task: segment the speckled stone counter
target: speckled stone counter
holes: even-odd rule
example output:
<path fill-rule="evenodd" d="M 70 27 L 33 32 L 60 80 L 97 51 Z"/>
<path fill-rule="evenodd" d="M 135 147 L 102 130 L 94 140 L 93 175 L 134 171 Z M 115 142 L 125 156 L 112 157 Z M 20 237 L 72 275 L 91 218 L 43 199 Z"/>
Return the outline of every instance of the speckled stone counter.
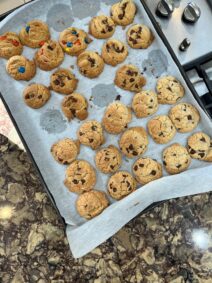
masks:
<path fill-rule="evenodd" d="M 27 155 L 15 145 L 9 142 L 7 138 L 0 135 L 0 283 L 31 283 L 35 282 L 42 283 L 84 283 L 88 282 L 101 283 L 137 282 L 152 283 L 212 283 L 212 194 L 206 194 L 169 201 L 158 206 L 148 212 L 137 217 L 110 239 L 86 256 L 80 259 L 73 259 L 64 232 L 64 226 L 48 198 L 41 184 L 33 166 Z"/>

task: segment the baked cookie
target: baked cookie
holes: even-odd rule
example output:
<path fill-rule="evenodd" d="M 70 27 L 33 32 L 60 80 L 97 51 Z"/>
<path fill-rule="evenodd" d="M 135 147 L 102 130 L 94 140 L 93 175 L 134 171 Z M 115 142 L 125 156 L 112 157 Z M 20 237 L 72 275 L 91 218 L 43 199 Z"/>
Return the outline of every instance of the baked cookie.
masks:
<path fill-rule="evenodd" d="M 84 96 L 78 93 L 72 93 L 72 94 L 65 96 L 63 100 L 62 101 L 62 110 L 64 114 L 68 119 L 69 120 L 73 119 L 75 117 L 79 119 L 80 120 L 84 120 L 86 119 L 88 115 L 88 110 L 87 112 L 88 105 L 87 101 Z"/>
<path fill-rule="evenodd" d="M 136 11 L 136 7 L 133 1 L 131 0 L 123 0 L 119 2 L 112 5 L 110 13 L 113 20 L 117 25 L 126 26 L 132 23 L 134 19 Z"/>
<path fill-rule="evenodd" d="M 16 80 L 24 80 L 28 81 L 32 79 L 35 76 L 36 72 L 36 65 L 34 60 L 32 60 L 32 61 L 21 55 L 17 55 L 12 57 L 7 61 L 6 68 L 8 74 Z"/>
<path fill-rule="evenodd" d="M 140 127 L 134 127 L 130 128 L 123 133 L 119 141 L 119 145 L 120 149 L 124 155 L 125 155 L 129 158 L 134 158 L 134 157 L 142 155 L 147 149 L 148 143 L 148 139 L 147 134 L 144 128 Z"/>
<path fill-rule="evenodd" d="M 95 159 L 96 167 L 102 172 L 106 174 L 109 173 L 113 173 L 117 171 L 121 165 L 122 160 L 121 155 L 119 151 L 115 146 L 111 145 L 108 146 L 108 147 L 100 149 L 96 154 Z"/>
<path fill-rule="evenodd" d="M 209 150 L 206 156 L 203 160 L 208 162 L 212 162 L 212 138 L 210 141 L 210 145 Z"/>
<path fill-rule="evenodd" d="M 153 139 L 156 143 L 163 144 L 167 143 L 173 139 L 176 133 L 176 130 L 172 122 L 168 116 L 164 115 L 159 115 L 157 116 L 156 116 L 149 121 L 148 120 L 148 125 L 147 123 L 149 133 Z"/>
<path fill-rule="evenodd" d="M 60 140 L 53 144 L 51 148 L 51 152 L 55 160 L 60 163 L 66 165 L 64 164 L 69 164 L 75 160 L 79 152 L 80 146 L 79 142 L 77 141 L 75 141 L 69 138 L 65 138 L 61 140 Z"/>
<path fill-rule="evenodd" d="M 149 47 L 154 39 L 154 37 L 151 31 L 147 26 L 140 24 L 135 24 L 128 29 L 127 34 L 127 41 L 130 47 L 136 49 L 145 49 Z"/>
<path fill-rule="evenodd" d="M 22 44 L 32 48 L 37 48 L 41 47 L 44 43 L 50 39 L 50 34 L 49 29 L 47 24 L 39 20 L 33 20 L 29 22 L 28 22 L 26 26 L 21 29 L 19 36 L 22 43 Z"/>
<path fill-rule="evenodd" d="M 80 73 L 85 76 L 89 78 L 94 78 L 99 76 L 102 72 L 104 68 L 104 62 L 102 58 L 97 52 L 91 51 L 85 51 L 79 55 L 77 59 L 77 63 Z"/>
<path fill-rule="evenodd" d="M 136 182 L 132 175 L 126 171 L 121 171 L 117 172 L 113 175 L 110 178 L 108 182 L 107 189 L 108 187 L 108 192 L 113 199 L 119 200 L 123 198 L 133 192 L 136 188 Z"/>
<path fill-rule="evenodd" d="M 100 15 L 91 19 L 90 23 L 89 24 L 89 33 L 93 36 L 98 39 L 103 39 L 111 37 L 114 34 L 115 30 L 115 24 L 112 19 L 113 18 L 104 15 Z"/>
<path fill-rule="evenodd" d="M 163 173 L 162 172 L 162 165 L 158 162 L 157 161 L 147 157 L 142 157 L 144 158 L 139 158 L 133 165 L 133 173 L 137 182 L 143 185 L 155 180 L 161 178 Z"/>
<path fill-rule="evenodd" d="M 147 117 L 155 113 L 158 109 L 158 101 L 157 96 L 155 92 L 150 90 L 144 90 L 134 95 L 132 102 L 132 108 L 137 118 L 142 118 Z"/>
<path fill-rule="evenodd" d="M 67 167 L 66 171 L 66 175 L 64 183 L 67 188 L 72 192 L 80 194 L 88 191 L 92 190 L 96 182 L 96 175 L 95 170 L 87 161 L 83 160 L 75 160 Z"/>
<path fill-rule="evenodd" d="M 75 76 L 70 70 L 61 68 L 61 69 L 56 70 L 51 76 L 50 83 L 51 88 L 56 92 L 63 94 L 71 94 L 77 88 L 78 80 Z"/>
<path fill-rule="evenodd" d="M 103 125 L 105 130 L 109 133 L 112 134 L 118 134 L 122 132 L 125 128 L 127 128 L 128 123 L 131 121 L 132 117 L 130 108 L 123 104 L 123 103 L 115 101 L 115 102 L 112 103 L 108 105 L 104 114 L 102 122 Z"/>
<path fill-rule="evenodd" d="M 0 57 L 2 57 L 6 59 L 8 59 L 13 56 L 17 55 L 21 55 L 23 50 L 23 47 L 17 34 L 13 32 L 6 32 L 0 36 Z"/>
<path fill-rule="evenodd" d="M 59 42 L 64 51 L 68 54 L 73 56 L 77 56 L 87 48 L 88 44 L 92 41 L 88 35 L 85 31 L 74 27 L 69 27 L 60 33 L 59 38 Z"/>
<path fill-rule="evenodd" d="M 188 103 L 181 103 L 171 108 L 169 112 L 169 116 L 172 121 L 178 132 L 183 133 L 190 132 L 195 128 L 196 128 L 200 120 L 200 115 L 197 109 L 192 105 Z"/>
<path fill-rule="evenodd" d="M 178 101 L 183 97 L 185 93 L 184 88 L 182 85 L 175 77 L 171 76 L 166 76 L 158 79 L 156 87 L 157 92 L 158 96 L 158 102 L 161 104 L 174 104 Z"/>
<path fill-rule="evenodd" d="M 100 147 L 104 142 L 105 141 L 102 127 L 100 123 L 94 120 L 90 120 L 83 123 L 80 127 L 77 134 L 78 134 L 78 138 L 81 144 L 91 147 L 92 149 L 96 149 Z"/>
<path fill-rule="evenodd" d="M 58 42 L 52 40 L 48 40 L 50 41 L 45 42 L 41 48 L 35 53 L 35 60 L 39 68 L 43 70 L 48 71 L 53 69 L 57 67 L 63 62 L 64 58 L 64 54 L 62 49 Z"/>
<path fill-rule="evenodd" d="M 30 107 L 36 109 L 40 108 L 47 103 L 47 102 L 50 98 L 51 94 L 48 88 L 45 86 L 41 84 L 31 84 L 24 89 L 23 96 L 24 102 Z"/>
<path fill-rule="evenodd" d="M 191 162 L 191 158 L 186 148 L 181 145 L 177 143 L 175 143 L 168 147 L 163 151 L 163 163 L 165 167 L 167 172 L 171 174 L 176 174 L 185 171 L 189 166 Z"/>
<path fill-rule="evenodd" d="M 202 132 L 198 132 L 196 133 L 195 133 L 188 138 L 188 151 L 190 155 L 192 158 L 204 160 L 206 157 L 209 151 L 210 147 L 210 137 L 206 134 Z"/>
<path fill-rule="evenodd" d="M 86 192 L 80 195 L 79 196 L 76 202 L 76 207 L 77 211 L 81 217 L 83 217 L 87 219 L 90 219 L 100 214 L 109 204 L 109 202 L 107 198 L 105 193 L 100 191 L 95 190 L 91 190 L 93 191 Z"/>
<path fill-rule="evenodd" d="M 122 42 L 118 40 L 114 39 L 110 39 L 104 43 L 102 50 L 102 57 L 105 63 L 109 64 L 110 65 L 115 66 L 118 64 L 122 63 L 126 58 L 128 54 L 128 49 L 126 45 Z"/>
<path fill-rule="evenodd" d="M 141 75 L 139 70 L 136 66 L 132 65 L 122 65 L 116 72 L 116 74 L 114 82 L 117 86 L 125 90 L 136 92 L 140 91 L 142 87 L 146 84 L 146 79 Z"/>

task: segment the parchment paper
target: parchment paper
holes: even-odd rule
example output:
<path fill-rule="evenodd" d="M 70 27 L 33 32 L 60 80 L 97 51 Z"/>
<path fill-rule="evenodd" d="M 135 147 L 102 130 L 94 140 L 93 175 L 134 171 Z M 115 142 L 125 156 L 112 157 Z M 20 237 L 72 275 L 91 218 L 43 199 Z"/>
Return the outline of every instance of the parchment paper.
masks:
<path fill-rule="evenodd" d="M 90 251 L 115 233 L 125 224 L 152 203 L 167 199 L 210 191 L 212 187 L 212 167 L 210 163 L 193 160 L 188 171 L 169 177 L 164 169 L 164 177 L 139 188 L 133 193 L 119 202 L 110 199 L 111 205 L 100 215 L 90 221 L 86 221 L 77 214 L 75 208 L 76 194 L 69 192 L 63 184 L 66 167 L 56 163 L 50 153 L 50 146 L 59 139 L 66 137 L 76 138 L 76 131 L 81 123 L 76 119 L 70 122 L 67 121 L 61 112 L 60 106 L 63 96 L 54 92 L 49 102 L 39 110 L 27 108 L 22 99 L 22 91 L 29 82 L 15 81 L 5 71 L 6 60 L 0 59 L 0 65 L 1 81 L 0 90 L 13 115 L 24 138 L 29 147 L 47 185 L 55 200 L 57 206 L 67 225 L 67 234 L 71 249 L 74 257 L 81 257 Z M 17 32 L 30 20 L 35 18 L 47 21 L 51 29 L 52 39 L 58 39 L 59 32 L 71 25 L 88 30 L 88 24 L 92 16 L 99 14 L 109 15 L 110 5 L 116 1 L 56 0 L 43 1 L 39 0 L 16 11 L 0 24 L 0 34 L 4 31 L 13 31 Z M 144 23 L 152 29 L 155 39 L 152 45 L 147 50 L 134 50 L 129 47 L 129 55 L 123 64 L 131 63 L 136 65 L 144 74 L 147 79 L 147 83 L 144 89 L 154 89 L 159 76 L 168 74 L 177 77 L 185 87 L 186 94 L 182 101 L 190 102 L 198 108 L 201 114 L 201 122 L 195 131 L 201 130 L 212 136 L 212 122 L 196 102 L 166 48 L 154 29 L 140 2 L 136 0 L 138 10 L 134 23 Z M 104 72 L 97 78 L 92 80 L 81 76 L 76 67 L 76 58 L 66 55 L 62 67 L 69 68 L 74 65 L 73 72 L 79 80 L 77 91 L 86 96 L 90 103 L 88 120 L 93 119 L 101 121 L 106 105 L 115 99 L 120 95 L 123 103 L 130 105 L 133 94 L 115 87 L 113 83 L 117 67 L 105 66 Z M 174 142 L 178 142 L 185 146 L 187 138 L 191 133 L 185 134 L 177 133 L 174 139 L 167 145 L 156 145 L 150 137 L 147 151 L 144 156 L 148 156 L 156 159 L 161 163 L 161 153 L 163 149 Z M 47 72 L 37 69 L 37 74 L 30 82 L 40 82 L 48 86 L 50 81 L 50 75 L 53 71 Z M 94 151 L 82 145 L 78 159 L 86 159 L 94 166 Z M 106 186 L 109 176 L 97 172 L 97 182 L 95 188 L 106 191 Z M 117 26 L 116 31 L 113 37 L 126 42 L 125 35 L 127 29 Z M 99 52 L 105 40 L 99 40 L 95 40 L 89 45 L 88 50 L 95 50 Z M 137 125 L 146 127 L 147 121 L 153 117 L 137 120 L 134 115 L 129 127 Z M 105 133 L 106 141 L 105 146 L 112 144 L 117 145 L 119 136 L 110 135 Z M 121 169 L 130 171 L 135 159 L 123 158 L 123 164 Z M 166 114 L 171 107 L 167 105 L 160 105 L 158 111 L 155 115 Z M 34 55 L 35 49 L 24 47 L 24 55 L 31 59 Z"/>

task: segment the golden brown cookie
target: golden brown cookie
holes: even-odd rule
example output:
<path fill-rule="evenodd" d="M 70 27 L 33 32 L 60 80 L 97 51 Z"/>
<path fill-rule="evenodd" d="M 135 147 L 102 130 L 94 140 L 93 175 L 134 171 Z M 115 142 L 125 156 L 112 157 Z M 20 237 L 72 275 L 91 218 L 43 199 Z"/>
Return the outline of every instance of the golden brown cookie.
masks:
<path fill-rule="evenodd" d="M 90 219 L 100 214 L 109 204 L 109 202 L 107 198 L 105 193 L 100 191 L 95 190 L 91 190 L 93 191 L 86 192 L 80 195 L 77 200 L 76 203 L 76 208 L 80 216 L 86 218 L 86 219 Z"/>
<path fill-rule="evenodd" d="M 147 149 L 148 143 L 148 139 L 147 134 L 144 128 L 140 127 L 132 127 L 125 131 L 120 138 L 119 143 L 120 150 L 121 150 L 123 154 L 127 156 L 129 158 L 134 158 L 134 157 L 142 155 Z"/>
<path fill-rule="evenodd" d="M 12 57 L 7 61 L 6 69 L 9 75 L 15 79 L 16 80 L 26 80 L 26 81 L 30 80 L 35 76 L 36 72 L 36 65 L 33 59 L 32 61 L 21 55 L 17 55 Z"/>
<path fill-rule="evenodd" d="M 80 149 L 80 145 L 78 141 L 75 141 L 69 138 L 65 138 L 63 139 L 62 139 L 53 144 L 51 148 L 51 152 L 55 160 L 60 163 L 66 165 L 64 164 L 69 164 L 75 160 L 76 159 Z"/>
<path fill-rule="evenodd" d="M 89 24 L 89 33 L 93 36 L 98 39 L 103 39 L 111 37 L 115 31 L 115 24 L 112 19 L 113 18 L 104 15 L 100 15 L 91 19 L 90 23 Z"/>
<path fill-rule="evenodd" d="M 130 108 L 123 104 L 124 103 L 118 102 L 117 101 L 108 105 L 104 114 L 102 122 L 103 125 L 105 130 L 109 133 L 112 134 L 118 134 L 122 132 L 127 126 L 130 121 L 131 121 L 132 117 Z"/>
<path fill-rule="evenodd" d="M 104 62 L 102 58 L 97 52 L 91 51 L 85 51 L 79 55 L 77 59 L 77 65 L 81 74 L 89 78 L 93 78 L 97 77 L 103 72 L 104 66 Z"/>
<path fill-rule="evenodd" d="M 171 76 L 166 76 L 158 79 L 156 87 L 157 92 L 158 96 L 158 102 L 161 104 L 174 104 L 178 101 L 183 97 L 185 93 L 184 89 L 182 85 L 175 77 Z"/>
<path fill-rule="evenodd" d="M 173 139 L 176 133 L 176 130 L 172 122 L 169 118 L 168 116 L 164 115 L 158 115 L 160 116 L 156 116 L 149 121 L 148 124 L 147 123 L 149 133 L 155 142 L 161 144 L 167 143 Z"/>
<path fill-rule="evenodd" d="M 73 27 L 69 27 L 60 33 L 59 40 L 59 42 L 64 51 L 65 52 L 70 55 L 75 56 L 77 56 L 87 48 L 88 44 L 92 41 L 89 37 L 87 33 L 83 30 Z"/>
<path fill-rule="evenodd" d="M 125 197 L 134 191 L 135 191 L 136 187 L 136 182 L 132 175 L 129 172 L 125 171 L 121 171 L 117 172 L 113 175 L 110 178 L 108 182 L 107 189 L 108 187 L 108 192 L 113 199 L 119 200 Z"/>
<path fill-rule="evenodd" d="M 157 161 L 147 157 L 143 157 L 136 160 L 136 161 L 133 165 L 133 173 L 137 182 L 143 185 L 155 180 L 161 178 L 163 174 L 162 171 L 162 165 L 158 162 Z"/>
<path fill-rule="evenodd" d="M 67 167 L 66 172 L 66 177 L 64 182 L 65 186 L 69 189 L 69 191 L 80 194 L 88 191 L 92 190 L 96 182 L 96 175 L 95 170 L 87 161 L 83 160 L 75 160 Z"/>
<path fill-rule="evenodd" d="M 35 60 L 37 64 L 40 69 L 48 71 L 53 69 L 57 67 L 63 62 L 64 58 L 64 54 L 62 49 L 58 42 L 52 40 L 48 40 L 48 41 L 44 43 L 42 47 L 35 53 Z"/>
<path fill-rule="evenodd" d="M 200 120 L 200 115 L 197 109 L 192 105 L 188 103 L 180 103 L 170 109 L 169 114 L 169 116 L 172 121 L 178 132 L 183 133 L 190 132 L 195 128 L 196 128 Z"/>
<path fill-rule="evenodd" d="M 6 32 L 0 36 L 0 57 L 2 57 L 6 59 L 8 59 L 13 56 L 17 55 L 21 55 L 23 50 L 23 47 L 17 34 L 13 32 Z"/>
<path fill-rule="evenodd" d="M 128 50 L 126 45 L 122 42 L 118 40 L 114 39 L 110 39 L 104 43 L 102 50 L 102 57 L 105 63 L 109 64 L 110 65 L 115 66 L 118 64 L 122 63 L 126 58 L 128 54 Z"/>
<path fill-rule="evenodd" d="M 149 47 L 154 39 L 154 37 L 150 29 L 146 26 L 142 24 L 135 24 L 128 29 L 127 34 L 127 41 L 130 47 L 136 49 L 145 49 Z"/>
<path fill-rule="evenodd" d="M 208 162 L 212 162 L 212 140 L 211 138 L 210 143 L 209 150 L 206 156 L 203 160 Z"/>
<path fill-rule="evenodd" d="M 72 93 L 72 94 L 65 96 L 63 100 L 62 101 L 62 110 L 64 114 L 68 119 L 69 120 L 73 119 L 75 117 L 79 119 L 80 120 L 84 120 L 86 119 L 88 115 L 88 110 L 87 112 L 88 106 L 88 105 L 87 101 L 84 96 L 78 93 Z"/>
<path fill-rule="evenodd" d="M 96 154 L 95 159 L 96 167 L 102 172 L 106 174 L 111 173 L 113 173 L 117 171 L 121 165 L 122 160 L 121 155 L 119 151 L 115 146 L 111 145 L 108 146 L 108 147 L 100 149 Z"/>
<path fill-rule="evenodd" d="M 23 96 L 24 102 L 30 107 L 36 109 L 41 107 L 46 104 L 49 99 L 50 99 L 51 94 L 48 88 L 45 86 L 41 84 L 31 84 L 24 89 Z"/>
<path fill-rule="evenodd" d="M 77 87 L 78 81 L 75 76 L 70 70 L 61 68 L 61 69 L 56 70 L 51 76 L 50 83 L 52 90 L 54 90 L 56 92 L 63 94 L 72 94 Z"/>
<path fill-rule="evenodd" d="M 44 43 L 50 39 L 50 35 L 48 25 L 45 23 L 39 20 L 33 20 L 29 22 L 28 22 L 26 26 L 21 29 L 19 36 L 22 43 L 22 44 L 32 48 L 37 48 L 41 47 Z"/>
<path fill-rule="evenodd" d="M 134 19 L 136 11 L 136 7 L 133 1 L 131 0 L 121 0 L 121 1 L 112 5 L 111 10 L 111 16 L 114 22 L 118 25 L 124 26 L 128 25 L 132 23 Z"/>
<path fill-rule="evenodd" d="M 132 103 L 132 108 L 137 118 L 142 118 L 147 117 L 155 113 L 158 109 L 158 101 L 157 96 L 155 92 L 150 90 L 144 90 L 134 95 Z"/>
<path fill-rule="evenodd" d="M 191 162 L 191 158 L 186 148 L 181 145 L 177 143 L 175 143 L 168 147 L 163 151 L 163 163 L 165 167 L 167 172 L 171 174 L 176 174 L 185 171 L 189 166 Z"/>
<path fill-rule="evenodd" d="M 141 75 L 139 70 L 136 66 L 132 65 L 122 65 L 116 72 L 116 74 L 114 82 L 117 86 L 125 90 L 136 92 L 140 91 L 142 87 L 146 84 L 146 79 Z"/>
<path fill-rule="evenodd" d="M 206 134 L 202 132 L 199 132 L 195 133 L 188 138 L 188 151 L 189 153 L 192 158 L 204 160 L 209 152 L 210 146 L 210 137 Z"/>
<path fill-rule="evenodd" d="M 91 120 L 83 123 L 80 127 L 77 134 L 78 136 L 78 138 L 81 144 L 91 147 L 92 149 L 96 149 L 100 147 L 104 142 L 105 141 L 101 124 L 95 120 Z"/>

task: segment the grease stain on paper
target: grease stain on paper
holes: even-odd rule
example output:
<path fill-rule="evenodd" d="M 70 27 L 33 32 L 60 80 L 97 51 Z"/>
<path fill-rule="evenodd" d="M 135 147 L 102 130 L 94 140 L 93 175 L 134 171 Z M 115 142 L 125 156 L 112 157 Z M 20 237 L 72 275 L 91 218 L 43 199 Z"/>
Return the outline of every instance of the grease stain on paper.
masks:
<path fill-rule="evenodd" d="M 157 78 L 157 77 L 161 76 L 161 74 L 167 71 L 168 67 L 168 60 L 166 56 L 161 50 L 157 49 L 149 52 L 148 57 L 148 58 L 143 61 L 142 66 L 145 71 L 147 75 L 152 75 Z"/>
<path fill-rule="evenodd" d="M 46 131 L 50 134 L 56 133 L 60 133 L 64 131 L 67 127 L 67 123 L 62 114 L 59 110 L 52 109 L 48 109 L 43 113 L 41 114 L 40 119 L 40 125 L 42 129 Z"/>
<path fill-rule="evenodd" d="M 92 100 L 94 104 L 100 107 L 104 107 L 108 105 L 110 103 L 115 100 L 118 95 L 118 94 L 113 84 L 97 84 L 92 90 Z"/>

